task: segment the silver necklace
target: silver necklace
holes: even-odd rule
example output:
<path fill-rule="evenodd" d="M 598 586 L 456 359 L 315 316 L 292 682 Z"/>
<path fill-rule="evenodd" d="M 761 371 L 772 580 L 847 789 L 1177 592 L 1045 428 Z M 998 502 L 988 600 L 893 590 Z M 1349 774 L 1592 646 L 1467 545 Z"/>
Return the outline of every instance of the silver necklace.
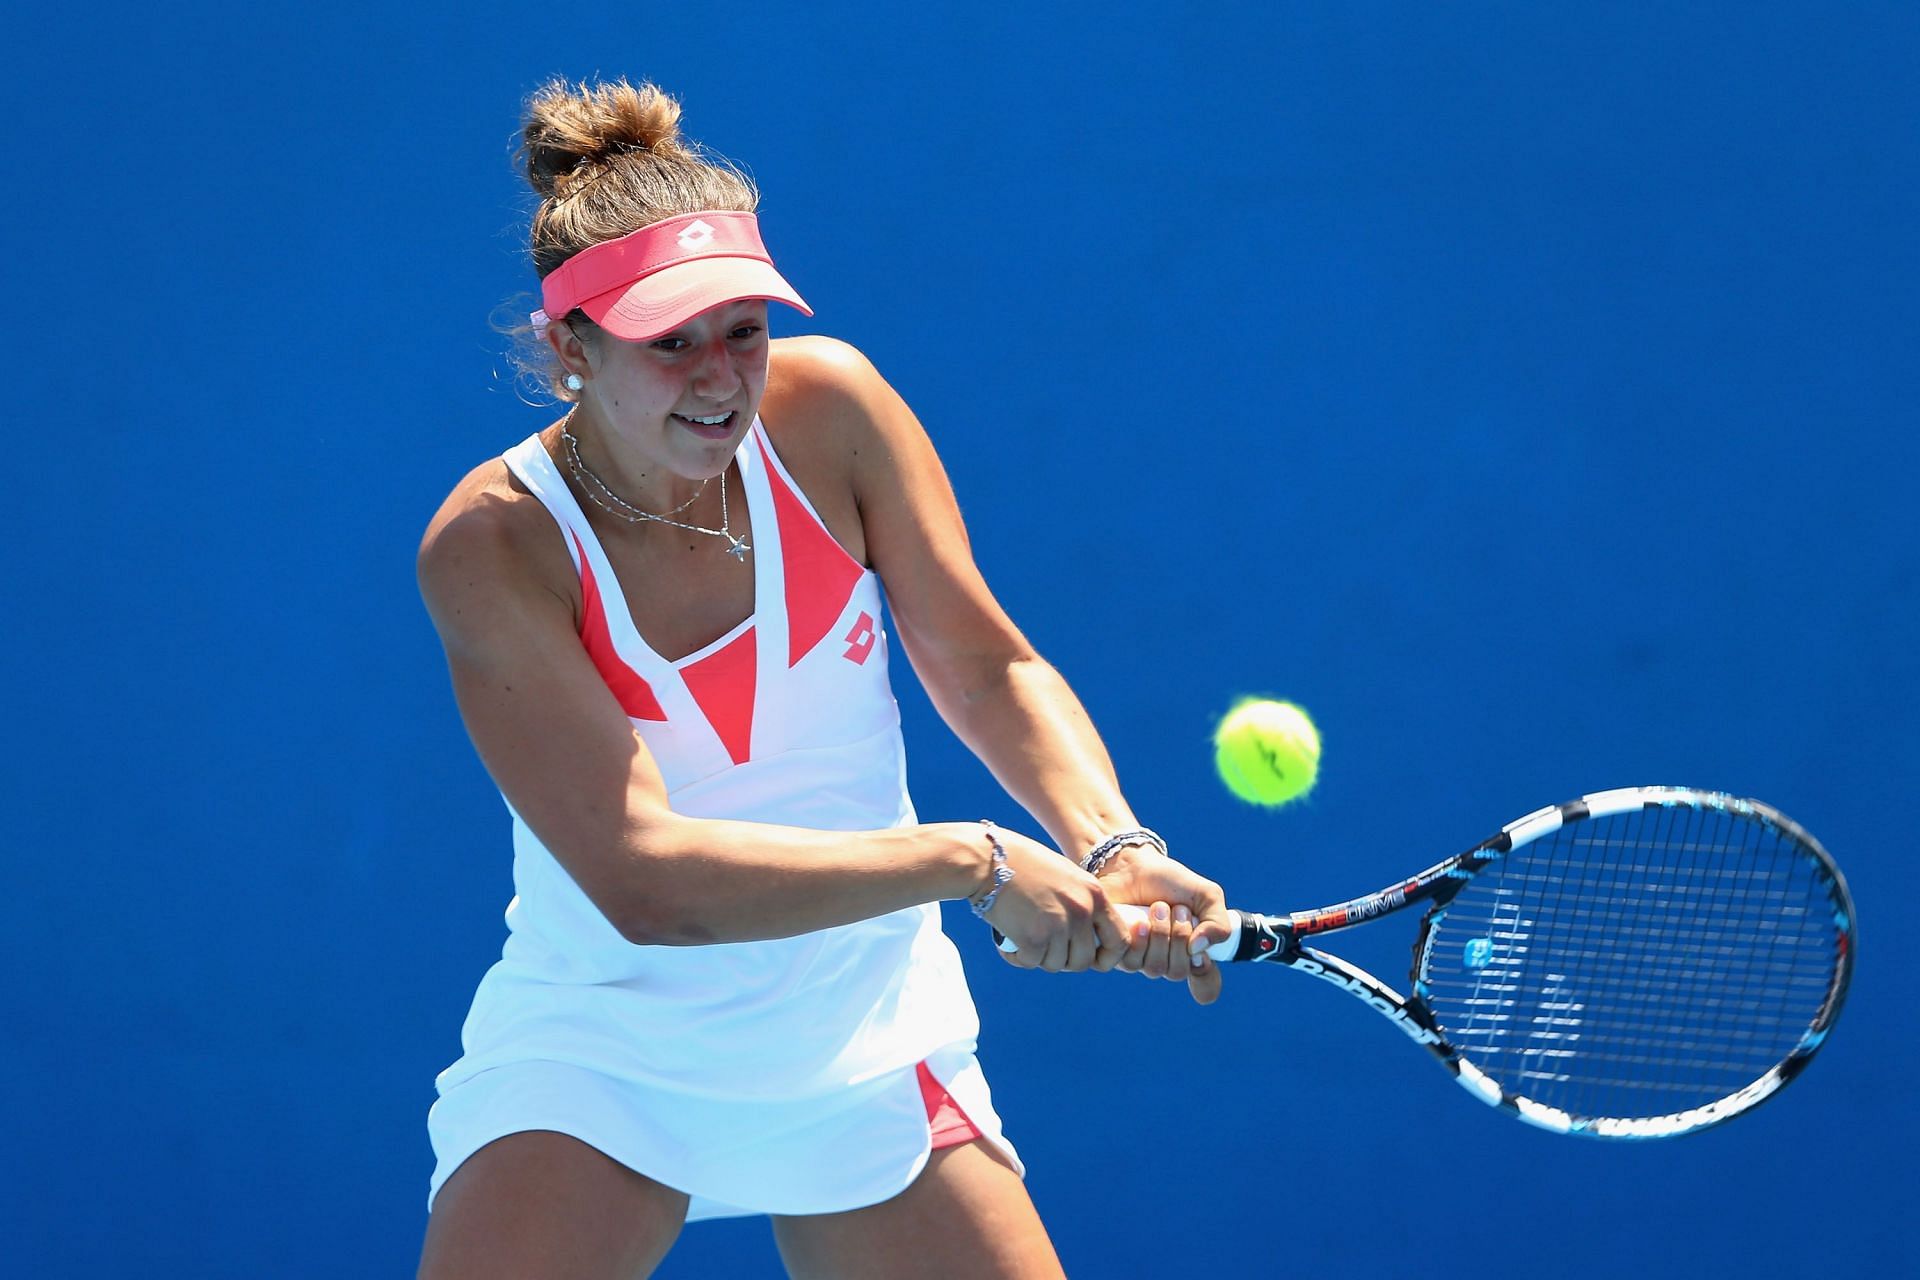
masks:
<path fill-rule="evenodd" d="M 752 548 L 742 539 L 730 533 L 725 470 L 720 475 L 721 528 L 711 529 L 670 518 L 686 510 L 703 495 L 707 482 L 703 481 L 700 490 L 686 502 L 666 514 L 648 513 L 616 495 L 584 462 L 579 453 L 578 442 L 563 420 L 561 427 L 562 438 L 567 446 L 569 465 L 589 498 L 609 513 L 629 523 L 655 521 L 689 531 L 722 538 L 729 543 L 726 553 L 741 563 Z"/>
<path fill-rule="evenodd" d="M 577 440 L 563 424 L 562 435 L 568 449 L 570 466 L 584 485 L 591 484 L 608 502 L 603 502 L 590 491 L 587 495 L 604 508 L 633 522 L 642 519 L 662 519 L 683 513 L 704 494 L 708 481 L 703 481 L 694 495 L 678 507 L 660 515 L 639 509 L 613 493 L 597 475 L 584 462 L 579 453 Z"/>

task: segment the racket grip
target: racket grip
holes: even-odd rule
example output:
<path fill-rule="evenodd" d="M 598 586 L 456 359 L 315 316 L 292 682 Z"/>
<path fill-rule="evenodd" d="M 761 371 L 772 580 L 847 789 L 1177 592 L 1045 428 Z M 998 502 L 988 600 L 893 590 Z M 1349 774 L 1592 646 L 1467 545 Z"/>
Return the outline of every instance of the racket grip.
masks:
<path fill-rule="evenodd" d="M 1242 922 L 1239 913 L 1229 909 L 1228 915 L 1233 931 L 1226 939 L 1208 946 L 1206 951 L 1210 958 L 1219 962 L 1232 961 L 1239 947 Z M 1120 904 L 1115 909 L 1125 927 L 1130 930 L 1139 923 L 1149 919 L 1148 908 L 1130 904 Z M 1018 952 L 1017 944 L 995 930 L 995 936 L 1000 950 L 1011 953 Z"/>

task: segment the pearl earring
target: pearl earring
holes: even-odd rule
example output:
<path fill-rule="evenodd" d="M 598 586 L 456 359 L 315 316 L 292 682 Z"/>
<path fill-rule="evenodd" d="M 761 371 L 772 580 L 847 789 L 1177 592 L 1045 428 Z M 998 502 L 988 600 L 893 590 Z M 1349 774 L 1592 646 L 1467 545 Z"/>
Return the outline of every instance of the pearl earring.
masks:
<path fill-rule="evenodd" d="M 569 391 L 578 392 L 584 387 L 584 380 L 576 373 L 568 373 L 562 383 Z"/>

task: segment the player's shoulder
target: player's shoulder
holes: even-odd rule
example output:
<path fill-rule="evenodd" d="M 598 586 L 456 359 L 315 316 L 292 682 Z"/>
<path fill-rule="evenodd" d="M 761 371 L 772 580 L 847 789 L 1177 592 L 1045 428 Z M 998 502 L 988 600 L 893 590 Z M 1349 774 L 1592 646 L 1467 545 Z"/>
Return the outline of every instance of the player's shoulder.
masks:
<path fill-rule="evenodd" d="M 524 487 L 501 458 L 495 457 L 475 466 L 454 487 L 429 522 L 420 543 L 416 568 L 422 594 L 437 620 L 445 626 L 483 600 L 516 590 L 534 589 L 560 567 L 557 562 L 566 558 L 563 543 L 552 535 L 552 520 L 537 497 Z"/>
<path fill-rule="evenodd" d="M 477 465 L 456 483 L 429 521 L 420 546 L 421 562 L 437 565 L 460 556 L 506 549 L 525 528 L 537 500 L 520 485 L 502 458 L 494 457 Z"/>
<path fill-rule="evenodd" d="M 764 418 L 780 444 L 788 436 L 805 438 L 795 442 L 804 447 L 807 441 L 832 442 L 841 452 L 889 433 L 898 420 L 905 404 L 868 357 L 855 345 L 822 335 L 777 339 L 770 359 Z"/>
<path fill-rule="evenodd" d="M 822 335 L 803 335 L 774 340 L 770 345 L 769 383 L 800 390 L 843 393 L 857 389 L 867 380 L 879 378 L 879 374 L 865 354 L 851 343 Z"/>

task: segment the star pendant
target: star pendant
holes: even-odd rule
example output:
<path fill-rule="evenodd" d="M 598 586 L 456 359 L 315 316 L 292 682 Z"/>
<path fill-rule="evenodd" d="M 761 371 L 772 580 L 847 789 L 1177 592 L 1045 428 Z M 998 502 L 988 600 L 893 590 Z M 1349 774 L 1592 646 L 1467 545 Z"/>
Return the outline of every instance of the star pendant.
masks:
<path fill-rule="evenodd" d="M 738 561 L 743 563 L 746 554 L 751 548 L 740 538 L 731 538 L 731 545 L 726 553 Z"/>

